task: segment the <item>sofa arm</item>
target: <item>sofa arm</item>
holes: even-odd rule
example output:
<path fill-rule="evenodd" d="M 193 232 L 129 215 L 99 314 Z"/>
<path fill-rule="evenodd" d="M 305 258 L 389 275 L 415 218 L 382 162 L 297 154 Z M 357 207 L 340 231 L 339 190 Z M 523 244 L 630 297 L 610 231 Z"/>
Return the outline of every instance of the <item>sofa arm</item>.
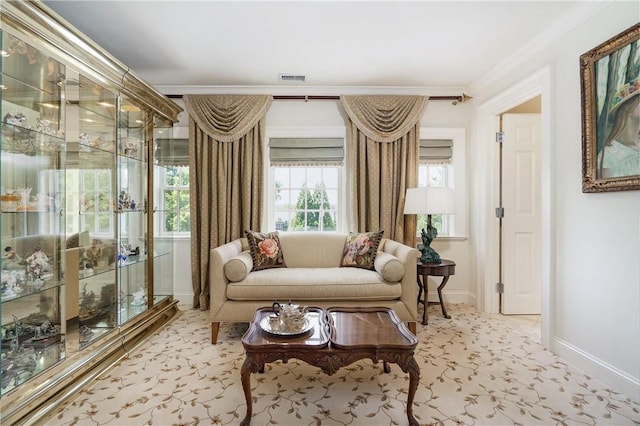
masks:
<path fill-rule="evenodd" d="M 237 239 L 216 248 L 210 251 L 209 279 L 210 291 L 210 312 L 213 317 L 227 299 L 226 294 L 226 287 L 229 282 L 224 271 L 224 266 L 228 261 L 242 252 L 242 244 L 240 239 Z"/>
<path fill-rule="evenodd" d="M 401 284 L 402 288 L 401 296 L 401 300 L 406 306 L 409 311 L 416 320 L 418 319 L 417 306 L 418 287 L 417 282 L 417 260 L 420 256 L 420 253 L 417 249 L 395 241 L 394 240 L 386 239 L 381 251 L 392 254 L 403 263 L 405 271 Z"/>

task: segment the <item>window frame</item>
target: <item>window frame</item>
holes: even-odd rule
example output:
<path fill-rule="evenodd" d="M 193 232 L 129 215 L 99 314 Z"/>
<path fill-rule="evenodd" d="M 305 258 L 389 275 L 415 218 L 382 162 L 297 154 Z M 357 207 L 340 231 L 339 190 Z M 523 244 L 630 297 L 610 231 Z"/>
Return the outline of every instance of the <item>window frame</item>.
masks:
<path fill-rule="evenodd" d="M 264 146 L 264 166 L 267 176 L 265 180 L 264 187 L 265 198 L 263 202 L 266 215 L 263 216 L 263 221 L 261 225 L 263 231 L 271 231 L 275 230 L 275 194 L 273 190 L 275 183 L 274 171 L 270 164 L 269 155 L 269 142 L 271 138 L 343 138 L 345 142 L 345 156 L 342 167 L 338 166 L 338 203 L 336 215 L 337 221 L 336 231 L 322 231 L 325 232 L 345 232 L 348 227 L 347 222 L 347 205 L 346 194 L 347 174 L 346 169 L 347 161 L 346 130 L 346 126 L 336 126 L 328 127 L 267 127 L 265 131 Z M 279 231 L 282 232 L 305 232 L 303 231 Z"/>
<path fill-rule="evenodd" d="M 154 165 L 154 179 L 156 183 L 154 186 L 155 191 L 154 198 L 157 202 L 158 218 L 154 221 L 155 235 L 159 237 L 165 237 L 184 238 L 191 237 L 191 231 L 167 231 L 164 227 L 165 217 L 168 212 L 166 208 L 164 194 L 167 189 L 189 192 L 189 198 L 190 196 L 190 187 L 188 183 L 186 186 L 166 186 L 166 172 L 169 167 L 186 167 L 191 172 L 188 165 L 184 166 L 162 166 Z M 179 215 L 181 210 L 179 209 L 175 212 Z"/>
<path fill-rule="evenodd" d="M 420 127 L 419 139 L 448 139 L 453 141 L 451 167 L 448 174 L 448 184 L 450 188 L 454 189 L 456 205 L 456 213 L 450 216 L 453 222 L 453 234 L 438 236 L 438 238 L 447 239 L 466 239 L 468 226 L 467 207 L 466 147 L 466 128 L 450 128 Z M 419 237 L 419 229 L 416 236 Z"/>

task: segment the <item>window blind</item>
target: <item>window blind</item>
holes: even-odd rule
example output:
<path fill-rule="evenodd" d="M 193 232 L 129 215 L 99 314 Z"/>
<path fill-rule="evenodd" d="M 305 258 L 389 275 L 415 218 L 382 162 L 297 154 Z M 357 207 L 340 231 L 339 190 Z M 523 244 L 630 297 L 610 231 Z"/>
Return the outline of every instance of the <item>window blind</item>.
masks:
<path fill-rule="evenodd" d="M 451 164 L 453 141 L 446 139 L 420 139 L 420 162 L 430 164 Z"/>
<path fill-rule="evenodd" d="M 156 139 L 156 149 L 154 155 L 157 164 L 163 166 L 189 166 L 189 139 Z"/>
<path fill-rule="evenodd" d="M 269 154 L 271 166 L 307 166 L 330 165 L 342 165 L 344 158 L 344 138 L 271 138 L 269 141 Z"/>

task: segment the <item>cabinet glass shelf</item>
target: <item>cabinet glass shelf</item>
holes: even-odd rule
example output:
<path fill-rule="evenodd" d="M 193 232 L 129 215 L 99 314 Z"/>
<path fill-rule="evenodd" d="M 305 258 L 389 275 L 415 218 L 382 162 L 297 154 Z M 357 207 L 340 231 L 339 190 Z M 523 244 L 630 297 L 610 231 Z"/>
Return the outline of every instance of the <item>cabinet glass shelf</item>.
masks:
<path fill-rule="evenodd" d="M 21 285 L 21 290 L 18 290 L 14 295 L 10 296 L 5 294 L 0 298 L 0 302 L 3 304 L 23 298 L 28 297 L 35 294 L 39 294 L 44 291 L 58 287 L 59 287 L 65 284 L 65 281 L 55 280 L 51 278 L 45 278 L 38 282 L 26 282 Z"/>
<path fill-rule="evenodd" d="M 137 264 L 144 262 L 147 260 L 147 256 L 143 254 L 139 254 L 141 255 L 137 255 L 127 256 L 126 260 L 122 261 L 121 262 L 118 266 L 120 268 L 124 268 Z"/>
<path fill-rule="evenodd" d="M 79 274 L 79 280 L 82 281 L 82 280 L 99 278 L 102 274 L 112 275 L 114 270 L 116 269 L 115 265 L 106 268 L 96 267 L 89 267 L 81 268 Z"/>
<path fill-rule="evenodd" d="M 3 93 L 3 118 L 8 114 L 12 114 L 15 112 L 21 112 L 25 115 L 24 119 L 29 121 L 35 128 L 37 118 L 41 118 L 51 120 L 51 124 L 58 124 L 56 110 L 60 109 L 59 88 L 56 80 L 46 81 L 44 86 L 38 87 L 9 75 L 5 74 L 6 68 L 10 68 L 11 64 L 5 58 L 2 63 L 3 67 L 2 83 L 4 87 L 2 91 Z M 42 111 L 41 115 L 38 111 Z"/>
<path fill-rule="evenodd" d="M 57 155 L 65 149 L 65 142 L 63 136 L 47 133 L 43 130 L 38 130 L 2 122 L 2 130 L 1 146 L 2 152 L 18 154 L 23 154 L 27 156 Z"/>

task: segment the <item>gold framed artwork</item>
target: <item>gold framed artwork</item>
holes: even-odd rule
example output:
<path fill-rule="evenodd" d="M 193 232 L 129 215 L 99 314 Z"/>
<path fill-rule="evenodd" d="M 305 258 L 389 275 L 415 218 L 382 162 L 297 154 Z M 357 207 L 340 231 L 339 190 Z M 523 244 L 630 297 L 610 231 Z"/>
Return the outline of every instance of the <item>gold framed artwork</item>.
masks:
<path fill-rule="evenodd" d="M 582 192 L 590 192 L 640 190 L 640 24 L 637 24 L 580 56 L 582 123 Z"/>

